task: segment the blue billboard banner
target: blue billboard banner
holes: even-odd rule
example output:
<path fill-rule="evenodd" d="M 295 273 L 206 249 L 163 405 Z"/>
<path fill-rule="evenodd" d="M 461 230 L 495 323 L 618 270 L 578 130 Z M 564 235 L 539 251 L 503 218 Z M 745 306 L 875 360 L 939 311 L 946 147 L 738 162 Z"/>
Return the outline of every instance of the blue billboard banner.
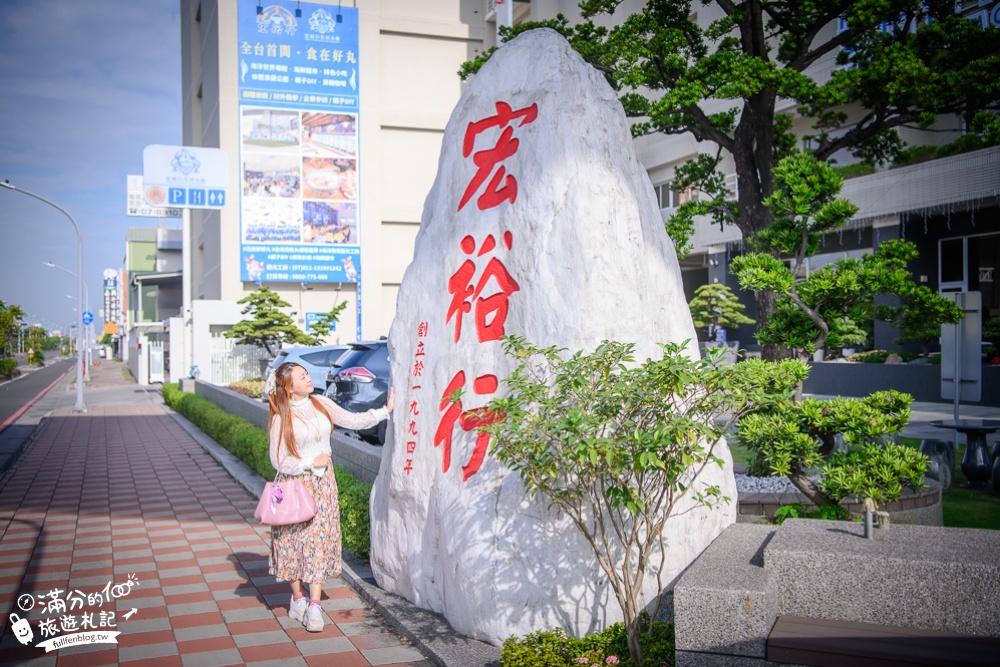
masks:
<path fill-rule="evenodd" d="M 239 87 L 241 188 L 241 279 L 246 282 L 356 282 L 360 266 L 358 106 L 358 15 L 357 8 L 290 2 L 261 5 L 242 0 L 238 6 Z"/>
<path fill-rule="evenodd" d="M 313 333 L 313 327 L 320 319 L 322 317 L 330 313 L 312 312 L 306 312 L 304 320 L 304 331 L 307 333 Z M 337 323 L 335 319 L 331 324 L 330 331 L 334 333 L 337 329 Z"/>
<path fill-rule="evenodd" d="M 241 249 L 241 271 L 244 281 L 257 283 L 272 282 L 331 282 L 350 283 L 357 282 L 360 271 L 360 253 L 357 247 L 340 247 L 334 246 L 315 248 L 306 253 L 300 247 L 274 244 L 244 244 Z"/>

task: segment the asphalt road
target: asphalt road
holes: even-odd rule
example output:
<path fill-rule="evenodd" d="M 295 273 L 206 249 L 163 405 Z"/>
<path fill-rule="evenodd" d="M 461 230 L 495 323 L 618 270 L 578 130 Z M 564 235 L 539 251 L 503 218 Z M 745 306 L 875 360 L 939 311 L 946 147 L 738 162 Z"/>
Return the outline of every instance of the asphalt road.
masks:
<path fill-rule="evenodd" d="M 39 369 L 24 373 L 23 376 L 0 385 L 0 425 L 4 425 L 24 407 L 32 402 L 40 393 L 59 379 L 66 373 L 73 370 L 75 365 L 75 359 L 68 359 L 49 363 Z"/>

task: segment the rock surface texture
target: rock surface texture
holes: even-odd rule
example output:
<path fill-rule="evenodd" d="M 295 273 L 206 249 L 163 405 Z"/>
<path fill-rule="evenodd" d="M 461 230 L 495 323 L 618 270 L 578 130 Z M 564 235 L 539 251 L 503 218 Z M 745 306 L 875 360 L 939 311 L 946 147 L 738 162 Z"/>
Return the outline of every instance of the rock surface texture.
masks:
<path fill-rule="evenodd" d="M 514 367 L 502 352 L 501 334 L 517 334 L 537 344 L 592 351 L 603 339 L 636 342 L 638 359 L 661 355 L 657 342 L 696 340 L 674 249 L 666 235 L 649 178 L 636 158 L 623 110 L 609 84 L 553 30 L 534 30 L 501 47 L 466 89 L 446 128 L 436 180 L 426 201 L 413 262 L 405 273 L 389 338 L 396 406 L 372 499 L 371 563 L 379 586 L 443 615 L 458 632 L 497 644 L 511 636 L 560 625 L 576 636 L 599 630 L 622 616 L 590 548 L 574 527 L 542 499 L 526 499 L 520 479 L 493 460 L 475 425 L 485 416 L 476 410 L 503 391 L 503 380 Z M 669 520 L 665 583 L 671 582 L 736 517 L 733 503 L 715 511 L 697 509 Z M 718 454 L 727 466 L 710 470 L 704 477 L 736 501 L 730 454 L 723 444 Z M 655 595 L 655 577 L 646 577 L 646 600 Z"/>

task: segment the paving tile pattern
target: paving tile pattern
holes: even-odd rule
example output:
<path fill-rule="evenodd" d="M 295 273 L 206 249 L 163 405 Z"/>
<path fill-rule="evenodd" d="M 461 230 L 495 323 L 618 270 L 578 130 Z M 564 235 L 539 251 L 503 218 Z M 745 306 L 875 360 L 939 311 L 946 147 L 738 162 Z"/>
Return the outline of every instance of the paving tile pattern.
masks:
<path fill-rule="evenodd" d="M 124 405 L 98 405 L 81 414 L 56 409 L 12 467 L 0 479 L 0 619 L 3 623 L 0 665 L 184 665 L 333 665 L 340 667 L 379 665 L 430 667 L 430 661 L 399 636 L 340 579 L 326 582 L 322 603 L 327 628 L 321 633 L 310 633 L 287 617 L 288 587 L 267 574 L 268 532 L 251 518 L 257 502 L 153 400 L 138 399 Z M 53 590 L 97 594 L 110 582 L 121 584 L 131 577 L 138 582 L 126 594 L 85 609 L 116 624 L 120 643 L 70 647 L 47 653 L 35 646 L 21 647 L 8 626 L 9 613 L 18 612 L 32 623 L 36 642 L 40 641 L 39 620 L 73 614 L 79 620 L 84 608 L 49 614 L 42 603 L 24 614 L 16 607 L 17 596 L 27 593 L 38 599 Z M 106 386 L 115 386 L 115 378 L 106 379 Z M 136 609 L 127 621 L 123 614 Z"/>

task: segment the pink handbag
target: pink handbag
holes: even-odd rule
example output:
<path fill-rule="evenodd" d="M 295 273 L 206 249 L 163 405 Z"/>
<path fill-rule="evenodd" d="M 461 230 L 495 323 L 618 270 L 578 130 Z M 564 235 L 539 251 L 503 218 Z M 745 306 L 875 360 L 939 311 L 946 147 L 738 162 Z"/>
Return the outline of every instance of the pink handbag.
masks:
<path fill-rule="evenodd" d="M 266 484 L 253 516 L 264 525 L 286 525 L 302 523 L 313 518 L 316 513 L 316 503 L 310 492 L 298 477 L 290 477 L 279 483 L 276 475 L 275 480 Z"/>

